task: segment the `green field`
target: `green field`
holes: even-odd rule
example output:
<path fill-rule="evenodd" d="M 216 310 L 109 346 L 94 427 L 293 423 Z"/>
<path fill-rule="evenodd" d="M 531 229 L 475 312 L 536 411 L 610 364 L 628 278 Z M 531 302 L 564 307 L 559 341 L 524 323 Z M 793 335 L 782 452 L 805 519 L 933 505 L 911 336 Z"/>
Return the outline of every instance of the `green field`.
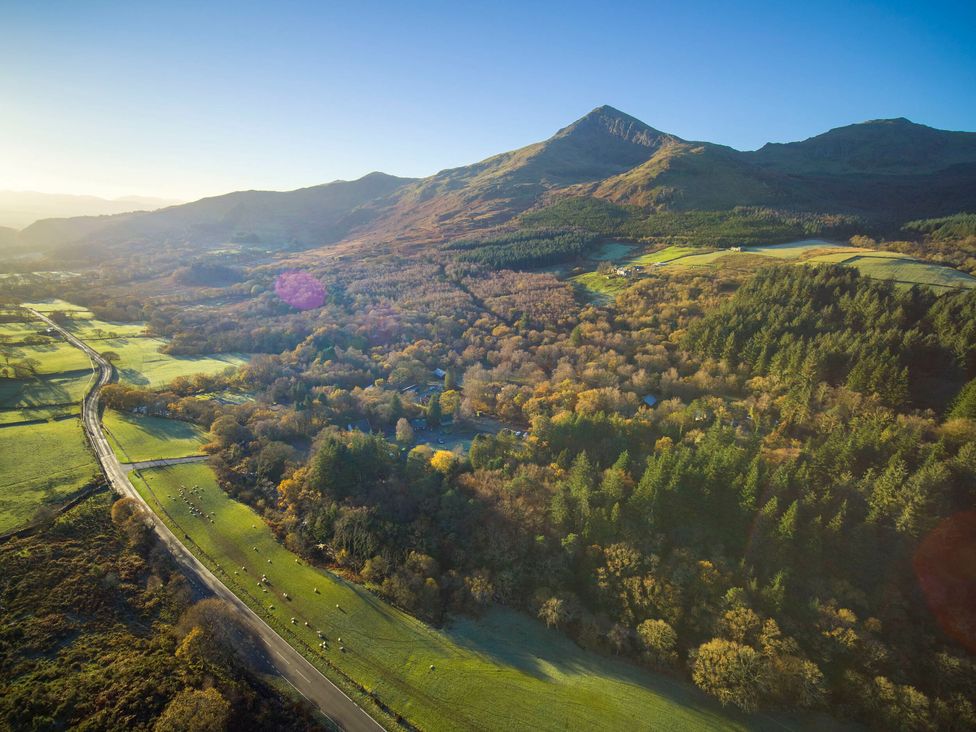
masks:
<path fill-rule="evenodd" d="M 876 256 L 872 255 L 855 256 L 843 262 L 845 266 L 856 267 L 864 276 L 875 279 L 893 280 L 898 283 L 908 285 L 916 284 L 929 286 L 942 290 L 976 287 L 976 278 L 964 272 L 948 267 L 899 256 Z"/>
<path fill-rule="evenodd" d="M 675 246 L 620 262 L 618 266 L 647 268 L 664 266 L 715 267 L 742 269 L 753 269 L 763 265 L 763 260 L 768 258 L 769 262 L 788 262 L 796 264 L 840 264 L 857 268 L 867 278 L 891 280 L 906 285 L 916 284 L 933 287 L 940 291 L 976 287 L 976 277 L 950 267 L 922 261 L 896 252 L 868 250 L 820 240 L 804 240 L 785 244 L 745 247 L 740 253 L 726 249 L 710 250 L 699 248 Z M 596 302 L 606 302 L 641 278 L 640 271 L 634 277 L 608 276 L 594 271 L 574 276 L 572 281 L 583 288 Z"/>
<path fill-rule="evenodd" d="M 570 279 L 582 288 L 593 298 L 599 301 L 607 301 L 631 285 L 636 280 L 613 275 L 609 276 L 594 271 L 581 274 Z M 681 246 L 669 246 L 664 249 L 634 257 L 618 263 L 619 267 L 640 267 L 644 268 L 658 266 L 692 254 L 707 251 L 700 248 Z"/>
<path fill-rule="evenodd" d="M 114 410 L 106 410 L 101 418 L 110 442 L 116 452 L 124 462 L 135 462 L 184 457 L 202 454 L 200 447 L 206 442 L 206 433 L 198 426 L 182 421 L 149 416 L 136 415 L 118 412 Z"/>
<path fill-rule="evenodd" d="M 9 409 L 0 408 L 0 426 L 35 420 L 48 420 L 63 417 L 69 415 L 80 415 L 80 404 L 73 404 L 58 407 L 54 406 L 35 407 L 31 408 Z"/>
<path fill-rule="evenodd" d="M 773 257 L 785 259 L 795 259 L 808 254 L 825 250 L 842 249 L 849 250 L 853 248 L 843 244 L 816 239 L 812 239 L 773 245 L 743 247 L 743 251 L 751 253 L 765 254 Z"/>
<path fill-rule="evenodd" d="M 89 482 L 98 472 L 96 462 L 87 448 L 79 418 L 71 418 L 41 424 L 0 427 L 0 532 L 8 531 L 27 521 L 44 505 L 55 506 Z"/>
<path fill-rule="evenodd" d="M 82 340 L 95 340 L 107 338 L 124 338 L 143 336 L 147 327 L 144 323 L 121 323 L 99 320 L 92 318 L 73 318 L 68 325 L 68 329 Z"/>
<path fill-rule="evenodd" d="M 16 342 L 28 336 L 35 335 L 42 331 L 44 326 L 38 321 L 29 323 L 17 322 L 6 322 L 0 323 L 0 337 L 11 342 Z"/>
<path fill-rule="evenodd" d="M 83 397 L 92 376 L 90 371 L 41 376 L 27 379 L 0 379 L 0 409 L 17 409 L 25 407 L 31 407 L 79 403 Z"/>
<path fill-rule="evenodd" d="M 73 304 L 63 300 L 54 298 L 42 301 L 21 303 L 24 307 L 28 307 L 34 309 L 43 314 L 57 311 L 79 313 L 90 313 L 87 307 Z"/>
<path fill-rule="evenodd" d="M 16 362 L 30 359 L 37 362 L 36 370 L 37 374 L 52 374 L 75 371 L 92 370 L 91 362 L 86 354 L 79 349 L 61 340 L 52 340 L 48 343 L 33 345 L 16 346 L 8 345 L 4 346 L 0 345 L 0 370 L 4 367 L 6 362 Z"/>
<path fill-rule="evenodd" d="M 726 250 L 718 250 L 699 254 L 692 254 L 671 260 L 669 264 L 681 266 L 710 266 L 723 258 L 733 256 L 739 253 L 731 253 Z"/>
<path fill-rule="evenodd" d="M 279 545 L 258 514 L 220 491 L 209 468 L 199 463 L 141 471 L 142 480 L 133 474 L 133 484 L 179 536 L 189 535 L 187 543 L 226 583 L 288 639 L 324 668 L 323 656 L 421 729 L 634 729 L 646 726 L 650 719 L 662 720 L 668 729 L 733 729 L 760 724 L 726 712 L 692 687 L 619 661 L 583 651 L 562 635 L 521 614 L 497 609 L 478 620 L 460 619 L 444 630 L 436 630 L 379 600 L 370 593 L 327 572 L 309 566 Z M 180 486 L 200 489 L 188 498 L 206 517 L 193 516 L 180 495 Z M 316 632 L 321 631 L 328 647 L 320 650 Z M 268 574 L 269 586 L 258 586 L 262 573 Z"/>
<path fill-rule="evenodd" d="M 95 345 L 100 352 L 115 352 L 120 358 L 115 364 L 120 382 L 151 389 L 163 387 L 178 376 L 191 376 L 198 373 L 217 374 L 230 367 L 235 368 L 247 362 L 246 357 L 236 354 L 223 354 L 207 356 L 174 356 L 159 352 L 166 344 L 166 340 L 146 337 L 97 340 Z"/>

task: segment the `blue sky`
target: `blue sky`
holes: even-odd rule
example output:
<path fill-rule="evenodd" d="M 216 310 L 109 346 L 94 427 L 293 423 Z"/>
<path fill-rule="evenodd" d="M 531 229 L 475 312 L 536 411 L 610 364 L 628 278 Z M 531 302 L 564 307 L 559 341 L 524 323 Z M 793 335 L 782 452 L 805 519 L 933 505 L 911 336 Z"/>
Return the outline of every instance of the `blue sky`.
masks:
<path fill-rule="evenodd" d="M 280 2 L 270 3 L 28 2 L 0 1 L 0 188 L 117 196 L 139 194 L 189 199 L 244 188 L 289 189 L 379 171 L 418 177 L 543 139 L 599 104 L 610 104 L 674 135 L 753 149 L 766 142 L 802 139 L 852 121 L 901 116 L 940 128 L 976 130 L 976 3 L 557 2 Z"/>

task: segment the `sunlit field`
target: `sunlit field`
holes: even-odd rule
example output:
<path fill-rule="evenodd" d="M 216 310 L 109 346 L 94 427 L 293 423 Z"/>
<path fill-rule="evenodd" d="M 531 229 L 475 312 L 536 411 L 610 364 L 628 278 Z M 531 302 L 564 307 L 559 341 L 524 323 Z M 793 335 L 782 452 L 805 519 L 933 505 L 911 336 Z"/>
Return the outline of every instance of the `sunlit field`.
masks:
<path fill-rule="evenodd" d="M 650 718 L 667 719 L 669 729 L 731 729 L 764 725 L 764 720 L 748 719 L 727 713 L 688 685 L 640 670 L 636 666 L 581 650 L 566 637 L 519 613 L 496 609 L 480 619 L 460 619 L 444 630 L 435 629 L 383 602 L 365 590 L 303 562 L 279 544 L 258 514 L 220 491 L 208 466 L 189 464 L 140 471 L 142 476 L 131 475 L 134 485 L 178 536 L 190 536 L 186 543 L 229 586 L 281 634 L 327 673 L 326 659 L 421 729 L 637 729 Z"/>
<path fill-rule="evenodd" d="M 25 523 L 43 507 L 54 507 L 84 486 L 98 474 L 97 465 L 87 446 L 79 418 L 71 418 L 28 425 L 0 426 L 0 534 Z"/>
<path fill-rule="evenodd" d="M 184 457 L 202 454 L 200 448 L 206 442 L 205 433 L 200 427 L 186 422 L 163 418 L 122 413 L 109 409 L 103 413 L 102 422 L 110 442 L 123 462 L 136 462 Z"/>

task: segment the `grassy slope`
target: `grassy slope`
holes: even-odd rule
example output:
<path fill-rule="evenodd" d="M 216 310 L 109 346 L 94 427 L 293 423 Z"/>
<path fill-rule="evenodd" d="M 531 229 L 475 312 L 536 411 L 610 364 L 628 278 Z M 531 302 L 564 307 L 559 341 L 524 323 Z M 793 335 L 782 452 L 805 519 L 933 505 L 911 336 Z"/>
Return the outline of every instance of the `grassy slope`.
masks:
<path fill-rule="evenodd" d="M 181 421 L 148 416 L 143 416 L 121 413 L 114 410 L 105 410 L 102 421 L 113 447 L 125 462 L 134 462 L 168 458 L 176 458 L 202 454 L 200 448 L 206 441 L 203 430 L 195 425 Z M 120 443 L 125 448 L 120 453 Z"/>
<path fill-rule="evenodd" d="M 629 664 L 582 651 L 563 636 L 516 612 L 495 610 L 479 621 L 463 620 L 440 632 L 384 603 L 361 588 L 305 564 L 278 544 L 259 516 L 249 508 L 227 497 L 216 485 L 210 468 L 199 463 L 142 471 L 143 481 L 133 475 L 133 483 L 179 535 L 190 535 L 188 543 L 242 597 L 289 640 L 315 657 L 322 655 L 423 729 L 554 729 L 575 728 L 636 729 L 654 719 L 667 729 L 732 729 L 748 726 L 744 719 L 726 713 L 692 687 L 641 670 Z M 201 487 L 193 502 L 214 520 L 193 517 L 179 495 L 179 485 Z M 258 586 L 258 577 L 265 572 L 272 583 L 266 594 Z M 328 641 L 328 649 L 317 649 L 319 629 Z M 339 652 L 339 637 L 347 652 Z"/>
<path fill-rule="evenodd" d="M 87 448 L 79 420 L 73 418 L 40 424 L 0 427 L 0 532 L 5 532 L 30 519 L 41 505 L 57 503 L 84 486 L 97 472 L 96 462 Z"/>
<path fill-rule="evenodd" d="M 598 298 L 608 298 L 614 296 L 631 285 L 633 280 L 620 277 L 608 277 L 594 271 L 575 276 L 571 280 L 586 289 Z M 669 262 L 703 251 L 698 247 L 670 246 L 661 250 L 631 258 L 618 263 L 620 267 L 637 266 L 646 267 Z"/>
<path fill-rule="evenodd" d="M 964 272 L 948 267 L 916 260 L 909 257 L 877 256 L 872 255 L 856 256 L 844 262 L 845 266 L 855 266 L 865 277 L 893 280 L 901 284 L 920 284 L 944 290 L 976 287 L 976 278 Z"/>
<path fill-rule="evenodd" d="M 950 267 L 918 260 L 896 252 L 867 250 L 818 240 L 804 240 L 780 245 L 748 247 L 741 252 L 732 252 L 727 249 L 702 252 L 700 248 L 672 246 L 651 254 L 639 256 L 620 262 L 621 266 L 641 265 L 646 266 L 659 262 L 672 266 L 705 267 L 725 267 L 749 270 L 768 263 L 785 262 L 797 264 L 839 264 L 856 267 L 865 277 L 892 280 L 905 285 L 918 284 L 935 288 L 939 291 L 962 288 L 976 288 L 976 278 Z M 586 289 L 597 299 L 607 300 L 630 286 L 635 280 L 617 277 L 609 278 L 594 271 L 575 276 L 572 280 Z"/>

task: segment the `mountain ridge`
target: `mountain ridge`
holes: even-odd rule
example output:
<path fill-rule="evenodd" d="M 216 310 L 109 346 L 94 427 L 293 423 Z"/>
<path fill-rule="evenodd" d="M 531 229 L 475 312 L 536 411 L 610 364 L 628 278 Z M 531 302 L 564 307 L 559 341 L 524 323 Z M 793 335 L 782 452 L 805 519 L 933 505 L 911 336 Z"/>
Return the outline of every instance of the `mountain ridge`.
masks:
<path fill-rule="evenodd" d="M 520 215 L 556 197 L 586 196 L 649 210 L 722 210 L 744 205 L 774 207 L 807 212 L 855 214 L 870 219 L 896 221 L 945 214 L 976 207 L 976 133 L 944 131 L 898 118 L 845 125 L 796 143 L 769 143 L 752 152 L 707 142 L 691 141 L 659 130 L 609 105 L 603 104 L 544 140 L 415 180 L 374 172 L 354 181 L 337 181 L 287 192 L 238 191 L 148 213 L 40 221 L 20 233 L 19 243 L 46 249 L 98 242 L 106 246 L 174 241 L 209 245 L 240 235 L 315 248 L 348 239 L 394 242 L 400 240 L 437 241 L 507 224 Z"/>

